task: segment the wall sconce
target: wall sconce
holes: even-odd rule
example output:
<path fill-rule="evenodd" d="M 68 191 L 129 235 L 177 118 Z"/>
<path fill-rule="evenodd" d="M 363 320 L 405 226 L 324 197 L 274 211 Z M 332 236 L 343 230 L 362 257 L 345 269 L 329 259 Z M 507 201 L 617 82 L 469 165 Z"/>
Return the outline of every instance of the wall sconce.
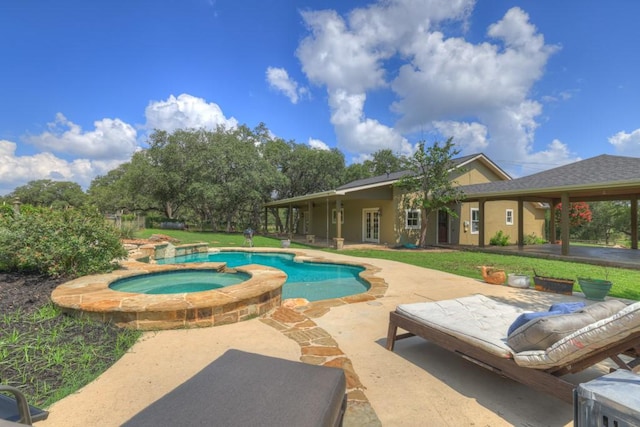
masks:
<path fill-rule="evenodd" d="M 469 221 L 465 221 L 463 222 L 464 232 L 467 232 L 469 228 Z"/>

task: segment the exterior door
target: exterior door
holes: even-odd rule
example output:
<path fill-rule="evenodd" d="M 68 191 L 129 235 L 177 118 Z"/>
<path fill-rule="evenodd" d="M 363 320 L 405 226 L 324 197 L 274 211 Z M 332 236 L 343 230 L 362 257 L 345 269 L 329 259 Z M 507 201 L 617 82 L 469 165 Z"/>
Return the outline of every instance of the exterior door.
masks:
<path fill-rule="evenodd" d="M 438 243 L 443 244 L 449 243 L 449 216 L 447 212 L 441 209 L 438 213 L 438 234 L 437 239 Z"/>
<path fill-rule="evenodd" d="M 379 239 L 380 217 L 378 209 L 363 209 L 363 242 L 379 243 Z"/>

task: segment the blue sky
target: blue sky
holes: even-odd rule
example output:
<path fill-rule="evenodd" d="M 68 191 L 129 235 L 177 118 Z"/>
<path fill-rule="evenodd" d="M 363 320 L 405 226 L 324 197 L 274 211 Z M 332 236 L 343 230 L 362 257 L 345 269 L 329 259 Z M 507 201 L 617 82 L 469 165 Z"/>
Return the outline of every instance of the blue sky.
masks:
<path fill-rule="evenodd" d="M 302 1 L 280 0 L 248 1 L 227 0 L 3 0 L 0 13 L 0 195 L 34 179 L 74 180 L 86 189 L 93 178 L 115 168 L 142 147 L 152 129 L 190 128 L 265 124 L 278 137 L 322 149 L 339 147 L 349 163 L 363 160 L 378 150 L 388 148 L 399 154 L 410 154 L 417 141 L 441 141 L 451 136 L 463 154 L 482 152 L 515 177 L 602 154 L 640 156 L 640 59 L 638 55 L 640 2 L 627 0 L 606 3 L 593 1 L 485 0 Z"/>

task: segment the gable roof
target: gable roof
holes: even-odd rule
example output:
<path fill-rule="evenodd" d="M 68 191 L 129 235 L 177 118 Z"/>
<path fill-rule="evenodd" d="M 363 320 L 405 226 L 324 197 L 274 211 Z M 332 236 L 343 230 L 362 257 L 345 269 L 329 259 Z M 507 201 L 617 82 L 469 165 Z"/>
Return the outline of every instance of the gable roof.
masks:
<path fill-rule="evenodd" d="M 571 192 L 573 196 L 595 197 L 612 196 L 616 194 L 637 194 L 640 190 L 640 158 L 608 155 L 605 154 L 512 180 L 462 186 L 466 198 L 492 198 L 496 199 L 507 195 L 514 196 L 525 195 L 541 197 L 558 198 L 562 192 Z"/>
<path fill-rule="evenodd" d="M 407 176 L 409 176 L 414 172 L 406 170 L 358 180 L 345 184 L 337 188 L 337 190 L 347 190 L 357 188 L 363 189 L 381 185 L 392 184 Z M 452 161 L 454 168 L 458 168 L 467 164 L 476 159 L 480 159 L 494 167 L 499 175 L 503 175 L 506 179 L 510 179 L 509 175 L 500 168 L 483 154 L 479 153 L 452 159 Z"/>
<path fill-rule="evenodd" d="M 404 177 L 412 174 L 412 171 L 407 170 L 396 172 L 358 180 L 345 184 L 335 189 L 311 194 L 273 201 L 263 205 L 267 207 L 301 202 L 319 198 L 342 196 L 352 192 L 365 190 L 394 184 Z M 506 180 L 512 178 L 487 157 L 483 154 L 479 153 L 452 159 L 454 165 L 454 169 L 465 166 L 475 160 L 479 160 L 487 165 Z"/>

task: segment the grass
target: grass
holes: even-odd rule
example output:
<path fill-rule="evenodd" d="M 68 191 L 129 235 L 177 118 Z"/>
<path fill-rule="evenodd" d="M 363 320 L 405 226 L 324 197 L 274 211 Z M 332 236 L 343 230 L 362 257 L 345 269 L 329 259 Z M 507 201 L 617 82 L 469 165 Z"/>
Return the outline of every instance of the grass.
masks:
<path fill-rule="evenodd" d="M 606 267 L 580 263 L 507 255 L 460 251 L 444 252 L 419 252 L 379 250 L 355 250 L 344 249 L 341 253 L 360 257 L 386 259 L 446 272 L 466 277 L 477 278 L 482 277 L 478 266 L 486 265 L 505 270 L 508 273 L 515 273 L 533 276 L 535 271 L 538 275 L 552 277 L 574 279 L 578 277 L 605 278 L 613 283 L 609 296 L 636 300 L 640 300 L 640 270 Z M 580 290 L 577 282 L 574 290 Z"/>

